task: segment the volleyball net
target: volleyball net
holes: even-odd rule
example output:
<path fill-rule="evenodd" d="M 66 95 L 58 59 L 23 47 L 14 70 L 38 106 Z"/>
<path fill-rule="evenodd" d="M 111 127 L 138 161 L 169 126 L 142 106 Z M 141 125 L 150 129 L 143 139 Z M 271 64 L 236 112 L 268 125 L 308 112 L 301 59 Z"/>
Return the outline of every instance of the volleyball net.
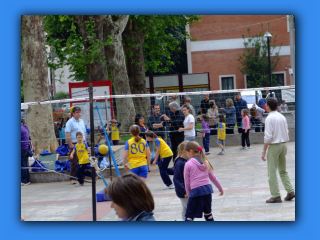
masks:
<path fill-rule="evenodd" d="M 201 126 L 200 115 L 208 111 L 206 109 L 211 107 L 210 100 L 214 100 L 216 106 L 219 114 L 226 115 L 222 108 L 226 108 L 226 100 L 230 99 L 234 102 L 236 94 L 240 92 L 242 99 L 246 101 L 248 110 L 255 106 L 258 106 L 259 101 L 269 91 L 271 96 L 278 100 L 279 107 L 284 99 L 287 106 L 286 112 L 282 114 L 287 118 L 288 128 L 295 128 L 295 86 L 282 86 L 280 87 L 259 88 L 245 89 L 237 89 L 206 91 L 190 92 L 164 92 L 151 94 L 111 95 L 93 96 L 94 120 L 94 130 L 90 129 L 90 134 L 94 134 L 95 144 L 101 142 L 105 137 L 103 130 L 103 125 L 110 136 L 112 125 L 110 121 L 115 119 L 117 123 L 113 125 L 118 127 L 120 138 L 120 144 L 130 138 L 129 127 L 135 124 L 140 124 L 145 127 L 146 131 L 153 131 L 158 133 L 162 133 L 167 137 L 171 130 L 161 116 L 166 115 L 169 117 L 172 112 L 168 107 L 168 103 L 175 101 L 181 108 L 187 101 L 194 109 L 195 125 L 196 131 L 201 131 Z M 89 94 L 86 88 L 79 95 L 70 99 L 53 100 L 38 102 L 21 103 L 21 111 L 24 112 L 24 116 L 26 125 L 34 124 L 35 119 L 35 115 L 31 114 L 34 108 L 40 109 L 45 108 L 49 108 L 50 114 L 37 115 L 36 118 L 42 118 L 42 121 L 38 121 L 36 128 L 42 132 L 47 132 L 51 128 L 56 128 L 54 139 L 61 142 L 62 138 L 65 139 L 65 135 L 63 132 L 66 123 L 72 116 L 69 109 L 62 110 L 61 106 L 70 103 L 70 106 L 79 106 L 81 109 L 81 117 L 89 130 L 90 126 L 90 113 Z M 31 141 L 42 141 L 53 140 L 41 135 L 35 135 Z M 268 114 L 263 114 L 259 128 L 263 125 L 265 119 Z M 154 128 L 154 124 L 162 123 L 163 127 Z M 56 125 L 48 125 L 48 118 L 52 118 L 51 122 Z M 251 131 L 255 131 L 256 124 L 252 124 Z M 239 126 L 236 123 L 234 133 Z M 203 99 L 208 96 L 209 102 Z M 102 117 L 102 124 L 99 115 Z"/>

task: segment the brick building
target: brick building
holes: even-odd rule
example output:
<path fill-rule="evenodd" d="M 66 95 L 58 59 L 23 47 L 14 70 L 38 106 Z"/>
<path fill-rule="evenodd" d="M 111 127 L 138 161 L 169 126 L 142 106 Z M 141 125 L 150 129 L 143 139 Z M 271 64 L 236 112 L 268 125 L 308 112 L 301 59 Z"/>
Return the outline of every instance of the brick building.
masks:
<path fill-rule="evenodd" d="M 188 26 L 186 30 L 189 30 L 191 36 L 199 40 L 195 42 L 187 41 L 188 68 L 189 73 L 194 73 L 209 72 L 210 76 L 209 85 L 211 90 L 239 89 L 246 88 L 246 76 L 242 74 L 238 68 L 242 64 L 236 59 L 244 52 L 244 48 L 242 35 L 248 36 L 247 29 L 250 24 L 250 35 L 261 33 L 261 24 L 256 24 L 264 22 L 263 27 L 265 33 L 268 29 L 268 22 L 270 20 L 269 31 L 273 36 L 270 43 L 277 34 L 277 45 L 283 44 L 280 50 L 280 59 L 278 65 L 273 71 L 281 85 L 293 85 L 289 69 L 291 70 L 290 59 L 290 42 L 289 23 L 287 15 L 202 15 L 202 21 L 194 26 Z"/>

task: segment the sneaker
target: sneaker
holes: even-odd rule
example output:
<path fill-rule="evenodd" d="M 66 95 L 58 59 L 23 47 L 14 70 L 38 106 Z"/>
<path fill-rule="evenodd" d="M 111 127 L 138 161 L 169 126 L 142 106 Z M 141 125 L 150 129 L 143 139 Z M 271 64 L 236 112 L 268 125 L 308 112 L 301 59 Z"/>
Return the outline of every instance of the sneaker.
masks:
<path fill-rule="evenodd" d="M 242 150 L 246 150 L 247 148 L 245 147 L 241 147 L 238 149 Z"/>
<path fill-rule="evenodd" d="M 285 196 L 285 201 L 289 201 L 293 199 L 294 197 L 295 199 L 295 192 L 294 191 L 292 192 L 287 194 L 286 198 Z"/>
<path fill-rule="evenodd" d="M 85 183 L 81 184 L 79 183 L 80 186 L 83 186 L 84 184 Z"/>
<path fill-rule="evenodd" d="M 84 179 L 84 181 L 88 183 L 92 183 L 92 180 Z"/>
<path fill-rule="evenodd" d="M 205 152 L 205 155 L 209 155 L 211 153 L 209 152 Z"/>
<path fill-rule="evenodd" d="M 23 186 L 28 185 L 26 183 L 22 183 L 21 181 L 21 186 Z"/>
<path fill-rule="evenodd" d="M 171 186 L 166 186 L 162 189 L 164 190 L 173 189 L 175 188 L 173 184 L 169 185 Z"/>
<path fill-rule="evenodd" d="M 217 154 L 219 155 L 224 155 L 224 152 L 222 151 Z"/>
<path fill-rule="evenodd" d="M 251 146 L 250 146 L 248 147 L 247 148 L 247 149 L 251 149 Z"/>
<path fill-rule="evenodd" d="M 224 149 L 223 148 L 222 153 L 225 153 L 227 151 Z"/>
<path fill-rule="evenodd" d="M 70 183 L 72 184 L 76 184 L 78 182 L 74 180 L 71 180 Z"/>
<path fill-rule="evenodd" d="M 276 198 L 272 198 L 272 196 L 270 199 L 266 200 L 266 203 L 281 203 L 282 201 L 280 196 Z"/>
<path fill-rule="evenodd" d="M 24 185 L 30 185 L 32 183 L 29 182 Z"/>

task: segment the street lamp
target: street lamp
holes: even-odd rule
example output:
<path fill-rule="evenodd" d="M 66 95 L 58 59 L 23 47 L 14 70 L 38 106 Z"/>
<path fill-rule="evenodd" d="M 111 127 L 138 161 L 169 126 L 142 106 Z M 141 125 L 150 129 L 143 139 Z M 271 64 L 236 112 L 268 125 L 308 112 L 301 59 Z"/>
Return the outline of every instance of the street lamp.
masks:
<path fill-rule="evenodd" d="M 267 38 L 268 51 L 268 55 L 269 69 L 269 74 L 270 88 L 272 85 L 272 79 L 271 70 L 270 55 L 270 38 L 273 36 L 269 33 L 268 29 L 264 36 L 265 37 Z"/>

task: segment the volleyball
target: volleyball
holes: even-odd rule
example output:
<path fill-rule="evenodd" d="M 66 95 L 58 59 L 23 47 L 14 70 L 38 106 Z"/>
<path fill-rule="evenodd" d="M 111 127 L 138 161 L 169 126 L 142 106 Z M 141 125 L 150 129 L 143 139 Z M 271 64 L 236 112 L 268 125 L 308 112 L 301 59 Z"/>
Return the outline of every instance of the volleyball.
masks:
<path fill-rule="evenodd" d="M 107 146 L 103 144 L 101 145 L 100 145 L 98 149 L 100 154 L 104 155 L 107 154 L 108 150 L 108 146 Z"/>

